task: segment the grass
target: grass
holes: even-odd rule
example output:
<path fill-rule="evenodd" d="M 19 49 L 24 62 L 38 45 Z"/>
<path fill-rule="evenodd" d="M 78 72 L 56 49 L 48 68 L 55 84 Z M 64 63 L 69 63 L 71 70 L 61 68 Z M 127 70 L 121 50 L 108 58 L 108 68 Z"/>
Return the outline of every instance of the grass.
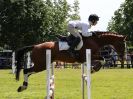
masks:
<path fill-rule="evenodd" d="M 133 69 L 101 69 L 100 71 L 96 73 L 91 75 L 91 98 L 94 99 L 133 99 Z M 12 71 L 10 70 L 0 70 L 0 99 L 44 99 L 44 96 L 46 96 L 46 72 L 44 71 L 37 74 L 33 74 L 30 78 L 29 81 L 29 85 L 28 89 L 23 92 L 19 93 L 16 91 L 18 87 L 22 84 L 23 80 L 23 77 L 21 73 L 21 80 L 18 82 L 15 81 L 15 79 L 14 75 L 10 73 Z M 82 99 L 81 88 L 81 70 L 79 69 L 55 69 L 55 99 Z"/>

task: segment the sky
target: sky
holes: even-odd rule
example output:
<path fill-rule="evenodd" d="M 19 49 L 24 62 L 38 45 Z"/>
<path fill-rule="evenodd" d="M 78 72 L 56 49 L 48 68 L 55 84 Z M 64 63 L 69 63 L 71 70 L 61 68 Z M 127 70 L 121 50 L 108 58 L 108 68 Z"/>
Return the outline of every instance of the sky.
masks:
<path fill-rule="evenodd" d="M 120 8 L 120 5 L 126 0 L 78 0 L 80 4 L 79 5 L 80 11 L 79 9 L 81 19 L 82 21 L 86 21 L 88 20 L 88 16 L 91 14 L 97 14 L 100 18 L 100 20 L 99 20 L 97 25 L 92 27 L 91 30 L 95 30 L 106 31 L 107 29 L 108 23 L 111 19 L 112 16 L 114 16 L 114 12 L 119 8 Z M 69 2 L 67 3 L 73 4 L 74 0 L 66 0 Z"/>

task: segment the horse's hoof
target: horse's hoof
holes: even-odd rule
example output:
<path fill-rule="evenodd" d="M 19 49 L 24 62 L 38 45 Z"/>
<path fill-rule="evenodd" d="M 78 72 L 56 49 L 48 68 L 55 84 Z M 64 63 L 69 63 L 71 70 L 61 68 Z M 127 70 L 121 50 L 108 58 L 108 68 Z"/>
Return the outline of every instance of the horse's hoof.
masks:
<path fill-rule="evenodd" d="M 95 73 L 96 71 L 95 70 L 91 70 L 91 74 Z"/>
<path fill-rule="evenodd" d="M 19 92 L 23 92 L 22 91 L 27 89 L 27 87 L 25 86 L 20 86 L 17 91 Z"/>
<path fill-rule="evenodd" d="M 22 91 L 21 87 L 19 87 L 17 91 L 20 92 Z"/>

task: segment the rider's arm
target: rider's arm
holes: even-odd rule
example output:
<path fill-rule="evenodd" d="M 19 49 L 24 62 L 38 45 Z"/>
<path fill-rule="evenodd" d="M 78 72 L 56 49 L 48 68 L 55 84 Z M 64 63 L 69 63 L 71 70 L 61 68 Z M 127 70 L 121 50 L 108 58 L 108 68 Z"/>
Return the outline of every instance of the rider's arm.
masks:
<path fill-rule="evenodd" d="M 92 36 L 92 33 L 88 31 L 89 26 L 87 25 L 89 24 L 83 24 L 82 29 L 82 35 L 86 37 L 91 36 Z"/>
<path fill-rule="evenodd" d="M 85 32 L 81 34 L 85 37 L 87 37 L 92 36 L 92 33 L 90 32 Z"/>

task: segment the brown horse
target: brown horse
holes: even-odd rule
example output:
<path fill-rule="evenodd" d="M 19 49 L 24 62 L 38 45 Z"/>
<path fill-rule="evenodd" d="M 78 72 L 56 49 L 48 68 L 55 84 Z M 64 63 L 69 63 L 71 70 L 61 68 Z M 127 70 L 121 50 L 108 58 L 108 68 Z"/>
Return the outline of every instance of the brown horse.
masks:
<path fill-rule="evenodd" d="M 70 57 L 68 52 L 66 51 L 59 51 L 59 45 L 57 41 L 55 42 L 45 42 L 40 44 L 29 46 L 24 47 L 17 50 L 16 53 L 17 68 L 16 73 L 16 80 L 19 80 L 19 77 L 20 71 L 22 67 L 21 61 L 24 54 L 25 53 L 29 51 L 31 51 L 31 58 L 34 65 L 30 68 L 24 68 L 24 79 L 23 86 L 21 86 L 18 88 L 18 92 L 20 92 L 26 89 L 28 85 L 28 78 L 30 74 L 40 72 L 44 70 L 46 70 L 46 60 L 45 62 L 46 54 L 46 49 L 51 49 L 51 58 L 52 62 L 57 61 L 61 61 L 71 63 L 77 62 L 82 63 L 86 62 L 85 61 L 86 51 L 84 50 L 89 49 L 91 49 L 92 56 L 91 57 L 92 61 L 95 60 L 99 60 L 100 58 L 99 54 L 98 56 L 97 54 L 102 47 L 109 44 L 113 46 L 118 54 L 120 55 L 121 61 L 123 65 L 124 63 L 125 49 L 125 45 L 126 37 L 122 35 L 120 35 L 116 33 L 108 32 L 104 32 L 96 31 L 96 36 L 88 37 L 83 37 L 83 44 L 84 44 L 82 48 L 78 51 L 79 55 L 79 59 Z M 100 69 L 102 65 L 99 62 L 98 65 L 94 66 L 93 69 L 93 70 L 97 71 Z"/>

